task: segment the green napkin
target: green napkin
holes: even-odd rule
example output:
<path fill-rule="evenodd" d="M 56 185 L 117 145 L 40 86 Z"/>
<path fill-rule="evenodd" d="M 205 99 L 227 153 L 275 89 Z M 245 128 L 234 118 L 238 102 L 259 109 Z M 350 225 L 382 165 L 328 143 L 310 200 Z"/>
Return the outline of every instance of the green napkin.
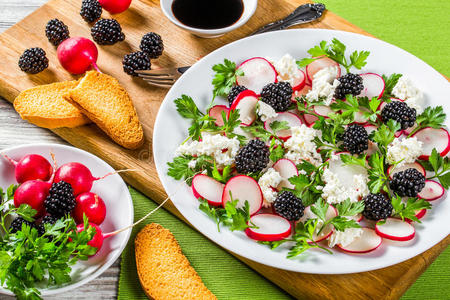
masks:
<path fill-rule="evenodd" d="M 450 1 L 446 0 L 422 1 L 414 0 L 322 0 L 327 8 L 377 37 L 400 47 L 421 58 L 443 74 L 450 76 L 450 19 L 448 15 L 450 8 Z M 134 229 L 129 243 L 122 256 L 118 299 L 146 299 L 138 281 L 134 259 L 134 238 L 137 232 L 147 223 L 156 222 L 171 230 L 180 244 L 185 254 L 210 290 L 220 299 L 288 299 L 289 296 L 241 262 L 166 211 L 162 209 L 153 215 L 143 224 L 138 225 Z M 402 299 L 406 300 L 435 299 L 447 299 L 450 294 L 450 274 L 448 267 L 450 263 L 450 249 L 446 249 L 442 254 L 404 295 Z M 133 189 L 130 189 L 134 201 L 135 219 L 139 218 L 156 206 L 153 202 Z"/>

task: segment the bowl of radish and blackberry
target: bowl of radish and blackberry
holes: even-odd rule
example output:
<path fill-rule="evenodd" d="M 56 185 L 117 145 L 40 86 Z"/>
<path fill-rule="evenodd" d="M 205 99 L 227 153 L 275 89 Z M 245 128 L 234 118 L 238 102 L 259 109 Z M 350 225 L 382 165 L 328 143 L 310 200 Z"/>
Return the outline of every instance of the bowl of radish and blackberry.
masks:
<path fill-rule="evenodd" d="M 13 292 L 17 294 L 33 287 L 38 288 L 40 295 L 50 295 L 64 292 L 84 284 L 104 272 L 120 255 L 128 241 L 133 220 L 133 209 L 131 197 L 127 187 L 119 175 L 103 161 L 89 153 L 72 147 L 50 144 L 30 144 L 2 150 L 0 161 L 1 174 L 0 183 L 2 188 L 10 187 L 7 194 L 10 200 L 2 203 L 2 216 L 1 216 L 3 243 L 12 238 L 23 238 L 22 232 L 30 232 L 37 244 L 46 246 L 34 254 L 28 253 L 27 260 L 38 261 L 37 255 L 51 261 L 57 261 L 56 257 L 49 257 L 56 254 L 62 265 L 41 265 L 44 277 L 29 277 L 26 286 L 19 287 L 12 284 L 10 288 L 19 288 Z M 56 282 L 49 280 L 48 269 L 53 267 L 57 272 L 63 265 L 65 270 L 62 274 L 66 279 Z M 23 257 L 19 260 L 18 254 L 10 257 L 18 271 L 26 261 Z M 87 232 L 84 244 L 94 248 L 86 248 L 73 231 L 81 233 Z M 51 255 L 45 251 L 45 247 L 53 247 L 57 244 L 61 249 L 54 249 Z M 70 250 L 75 244 L 79 245 L 78 251 L 84 251 L 81 256 Z M 60 254 L 60 250 L 75 255 L 71 257 Z M 13 294 L 3 286 L 0 291 L 9 294 Z M 21 277 L 12 269 L 7 272 Z M 65 264 L 69 262 L 69 258 L 74 261 L 65 268 Z M 2 200 L 6 199 L 2 192 Z M 6 276 L 6 284 L 10 281 Z"/>
<path fill-rule="evenodd" d="M 285 269 L 297 271 L 316 273 L 337 273 L 358 272 L 387 266 L 404 260 L 420 253 L 433 245 L 445 236 L 441 230 L 438 234 L 430 231 L 433 226 L 439 232 L 438 228 L 442 228 L 445 219 L 442 215 L 447 213 L 443 211 L 447 205 L 442 196 L 443 189 L 440 185 L 439 180 L 443 173 L 434 178 L 432 172 L 424 170 L 432 168 L 423 159 L 430 156 L 433 147 L 437 149 L 433 159 L 440 155 L 445 156 L 447 152 L 448 139 L 443 118 L 435 124 L 429 124 L 439 128 L 423 129 L 427 125 L 422 121 L 427 114 L 436 116 L 443 113 L 442 108 L 429 108 L 425 112 L 417 111 L 415 116 L 417 120 L 412 128 L 408 126 L 403 131 L 403 123 L 411 122 L 412 117 L 407 113 L 411 110 L 404 110 L 405 114 L 394 114 L 383 121 L 382 110 L 387 103 L 396 101 L 403 102 L 410 108 L 415 108 L 411 91 L 403 92 L 410 95 L 401 97 L 392 94 L 393 87 L 392 83 L 397 75 L 387 76 L 383 79 L 379 74 L 385 73 L 389 74 L 401 72 L 415 79 L 415 84 L 422 76 L 413 69 L 403 67 L 412 61 L 416 61 L 415 67 L 430 73 L 429 76 L 434 77 L 435 82 L 426 80 L 426 87 L 422 86 L 426 93 L 426 100 L 434 104 L 441 104 L 437 99 L 445 94 L 441 91 L 448 89 L 448 83 L 434 71 L 416 58 L 388 44 L 357 35 L 325 30 L 299 30 L 295 31 L 267 34 L 263 37 L 253 37 L 242 40 L 218 50 L 203 59 L 182 77 L 178 83 L 172 88 L 162 105 L 155 125 L 154 140 L 154 146 L 155 160 L 159 174 L 167 193 L 184 184 L 169 177 L 176 175 L 172 172 L 167 176 L 167 172 L 172 169 L 166 162 L 178 164 L 182 162 L 179 151 L 174 153 L 178 146 L 177 142 L 166 141 L 162 152 L 157 143 L 162 141 L 162 137 L 170 135 L 180 143 L 186 140 L 186 136 L 172 130 L 181 126 L 189 127 L 193 125 L 192 121 L 176 117 L 177 113 L 176 107 L 173 103 L 174 99 L 179 99 L 182 94 L 185 100 L 187 95 L 192 96 L 194 102 L 199 108 L 212 107 L 208 114 L 215 119 L 217 126 L 227 125 L 226 117 L 233 118 L 233 112 L 236 108 L 244 112 L 243 121 L 236 131 L 240 133 L 245 137 L 254 131 L 254 127 L 263 128 L 271 134 L 290 130 L 284 130 L 282 124 L 276 124 L 272 129 L 270 125 L 272 116 L 270 111 L 265 110 L 268 116 L 269 122 L 261 120 L 264 115 L 248 108 L 264 103 L 261 93 L 263 87 L 268 84 L 288 79 L 285 74 L 273 74 L 270 70 L 276 69 L 277 62 L 271 58 L 283 57 L 286 52 L 297 58 L 306 57 L 312 61 L 306 49 L 293 42 L 301 35 L 303 42 L 311 41 L 310 47 L 319 43 L 321 39 L 329 41 L 336 37 L 341 41 L 345 41 L 346 46 L 353 51 L 361 47 L 361 40 L 367 45 L 370 55 L 366 66 L 361 66 L 361 71 L 352 69 L 350 73 L 355 74 L 354 78 L 343 77 L 348 73 L 344 71 L 345 67 L 341 67 L 328 85 L 333 86 L 334 80 L 338 81 L 335 87 L 339 86 L 338 77 L 346 83 L 355 81 L 356 85 L 342 86 L 346 89 L 350 89 L 356 94 L 349 98 L 345 96 L 345 101 L 341 99 L 334 99 L 334 94 L 330 97 L 331 105 L 327 106 L 320 100 L 307 107 L 309 113 L 311 110 L 314 114 L 305 114 L 305 109 L 298 105 L 290 107 L 288 111 L 279 112 L 274 109 L 277 118 L 281 119 L 280 115 L 299 115 L 298 111 L 302 112 L 299 117 L 283 118 L 292 127 L 301 126 L 300 124 L 308 125 L 317 131 L 319 126 L 317 121 L 330 125 L 334 119 L 333 114 L 347 114 L 355 108 L 355 103 L 362 103 L 359 109 L 355 109 L 353 122 L 346 124 L 339 129 L 340 139 L 335 152 L 336 158 L 330 160 L 330 165 L 339 170 L 339 176 L 350 180 L 350 187 L 352 176 L 345 177 L 355 171 L 346 172 L 347 163 L 357 162 L 363 164 L 363 158 L 357 160 L 359 151 L 363 151 L 371 156 L 377 151 L 386 151 L 390 145 L 389 159 L 394 159 L 399 155 L 403 146 L 413 147 L 414 143 L 400 142 L 405 139 L 409 141 L 413 135 L 416 139 L 424 144 L 425 137 L 430 138 L 430 134 L 425 134 L 421 131 L 432 133 L 432 147 L 429 142 L 424 148 L 419 160 L 414 151 L 405 156 L 403 163 L 395 164 L 396 160 L 387 162 L 386 155 L 382 155 L 384 163 L 383 170 L 383 181 L 387 184 L 382 188 L 388 190 L 390 194 L 384 191 L 364 194 L 358 197 L 358 203 L 364 203 L 363 198 L 372 194 L 376 195 L 367 198 L 367 217 L 362 217 L 364 209 L 358 214 L 351 217 L 356 221 L 369 229 L 363 229 L 361 236 L 366 240 L 364 248 L 369 244 L 369 249 L 361 249 L 363 243 L 357 243 L 348 247 L 342 247 L 344 251 L 358 253 L 378 249 L 362 256 L 347 256 L 341 251 L 333 251 L 339 262 L 313 251 L 311 255 L 318 255 L 320 259 L 310 263 L 306 261 L 299 263 L 295 260 L 286 260 L 286 255 L 289 251 L 282 246 L 288 246 L 289 242 L 283 243 L 272 254 L 271 250 L 256 244 L 238 232 L 231 232 L 223 225 L 219 233 L 216 226 L 208 228 L 208 219 L 207 214 L 212 212 L 204 204 L 195 199 L 199 196 L 186 198 L 185 194 L 182 200 L 175 195 L 172 199 L 179 210 L 197 229 L 227 249 L 258 262 Z M 210 71 L 211 66 L 222 62 L 225 57 L 231 61 L 223 63 L 225 68 L 233 61 L 238 67 L 242 62 L 249 61 L 257 62 L 256 67 L 250 65 L 243 73 L 251 78 L 254 70 L 263 70 L 261 75 L 255 75 L 254 78 L 272 78 L 272 81 L 261 84 L 261 81 L 253 86 L 250 79 L 250 85 L 242 85 L 242 78 L 237 74 L 237 85 L 231 88 L 231 95 L 225 92 L 224 99 L 228 95 L 229 99 L 222 102 L 222 97 L 217 96 L 214 104 L 209 105 L 210 91 L 202 91 L 192 88 L 199 79 L 203 82 L 211 80 L 215 73 Z M 415 203 L 422 196 L 428 200 L 441 196 L 432 204 L 438 208 L 431 211 L 432 218 L 423 215 L 428 209 L 418 209 L 417 213 L 407 212 L 410 207 L 411 203 L 406 203 L 406 197 L 400 197 L 400 204 L 397 198 L 392 199 L 393 190 L 397 189 L 395 193 L 401 193 L 401 189 L 394 185 L 391 189 L 389 184 L 394 175 L 413 168 L 426 178 L 426 185 L 415 198 Z M 316 89 L 311 89 L 311 83 L 315 79 L 313 75 L 325 67 L 337 65 L 333 60 L 324 58 L 315 60 L 304 69 L 300 69 L 303 73 L 305 80 L 299 84 L 290 81 L 293 92 L 293 99 L 299 98 L 303 100 L 301 96 L 307 94 L 311 90 L 316 93 L 321 93 Z M 403 216 L 406 221 L 410 215 L 412 219 L 424 217 L 423 226 L 417 224 L 417 220 L 411 223 L 403 222 L 397 224 L 395 219 L 387 218 L 384 224 L 381 220 L 375 227 L 376 222 L 369 218 L 378 218 L 389 212 L 389 205 L 385 205 L 384 199 L 388 199 L 393 207 L 391 214 L 398 218 L 397 212 L 401 210 L 404 204 Z M 212 193 L 215 189 L 208 189 L 207 181 L 214 182 L 210 179 L 220 181 L 215 186 L 220 188 L 226 186 L 226 182 L 220 182 L 221 177 L 215 178 L 213 174 L 215 164 L 211 165 L 212 169 L 210 174 L 206 163 L 203 170 L 202 182 L 198 188 L 215 195 L 219 199 L 218 193 Z M 241 185 L 238 179 L 244 176 L 254 176 L 254 174 L 240 174 L 233 164 L 228 170 L 222 166 L 217 166 L 217 171 L 221 176 L 225 173 L 233 175 L 233 186 L 243 186 L 247 189 L 255 183 L 250 180 Z M 378 145 L 380 138 L 379 128 L 383 126 L 391 131 L 393 138 L 399 140 L 397 144 Z M 288 144 L 291 149 L 295 146 L 292 140 L 295 136 L 291 130 L 290 134 L 283 133 L 284 142 L 281 136 L 277 138 L 274 144 L 270 143 L 269 148 L 270 155 L 276 157 L 272 150 L 277 148 L 275 144 L 281 143 Z M 285 177 L 280 175 L 276 181 L 274 176 L 266 180 L 270 183 L 272 179 L 273 187 L 277 194 L 283 191 L 282 187 L 292 185 Z M 303 170 L 304 166 L 291 162 L 282 164 L 284 169 L 291 165 L 293 170 L 289 172 L 291 177 L 302 173 L 311 174 L 315 169 Z M 421 178 L 416 178 L 414 173 L 414 180 L 408 181 L 411 176 L 399 175 L 400 182 L 405 181 L 402 189 L 408 189 L 410 185 L 422 185 Z M 329 218 L 341 216 L 344 206 L 334 203 L 327 209 Z M 193 142 L 200 143 L 196 140 L 191 142 L 184 142 L 183 149 L 190 152 L 184 159 L 196 160 L 196 154 L 192 155 L 195 151 L 189 148 L 189 144 Z M 388 48 L 391 56 L 395 56 L 395 60 L 389 60 L 391 65 L 374 64 L 374 61 L 383 61 Z M 395 242 L 388 239 L 411 239 L 410 229 L 415 227 L 418 231 L 410 243 Z M 226 204 L 240 197 L 226 196 L 230 201 L 221 204 L 219 200 L 213 201 L 219 206 L 218 211 L 222 208 L 226 210 Z M 279 216 L 271 209 L 262 208 L 255 216 L 264 213 Z M 369 170 L 369 164 L 374 164 L 375 159 L 368 156 L 364 163 Z M 270 38 L 277 42 L 276 46 L 268 45 L 262 39 Z M 304 215 L 311 219 L 310 205 L 305 205 Z M 257 221 L 260 226 L 262 220 L 270 219 L 263 229 L 267 231 L 267 224 L 271 224 L 273 217 L 263 218 Z M 408 80 L 404 79 L 402 83 L 398 82 L 396 94 L 402 94 L 401 86 Z M 216 155 L 220 153 L 232 152 L 233 148 L 217 149 Z M 239 149 L 246 146 L 254 137 L 245 141 L 234 153 L 239 153 Z M 390 228 L 397 228 L 399 231 L 396 237 L 390 232 Z M 319 210 L 325 210 L 326 201 L 319 203 Z M 262 191 L 264 202 L 266 195 L 270 197 L 270 190 Z M 324 229 L 320 233 L 321 237 L 329 235 L 329 231 Z M 256 230 L 250 222 L 246 231 Z M 281 221 L 278 234 L 282 234 L 284 229 Z M 205 148 L 203 148 L 203 153 L 197 153 L 204 161 Z M 253 204 L 253 199 L 251 199 L 249 209 L 259 206 Z M 327 266 L 336 264 L 340 266 L 329 270 Z M 333 214 L 332 205 L 337 206 L 337 214 Z M 213 92 L 221 91 L 220 87 L 216 89 L 212 83 Z M 361 77 L 363 87 L 361 91 L 361 82 L 356 75 Z M 372 170 L 367 176 L 375 177 Z M 186 184 L 185 192 L 189 194 L 189 188 Z M 255 199 L 259 199 L 258 193 L 254 192 Z M 207 131 L 214 131 L 205 124 Z M 255 52 L 250 49 L 264 49 Z M 379 100 L 371 103 L 373 97 Z M 207 141 L 211 141 L 215 138 L 208 137 Z M 296 159 L 295 155 L 291 155 L 290 159 Z M 289 158 L 283 157 L 284 161 L 288 162 Z M 302 217 L 303 224 L 308 220 Z M 319 245 L 326 246 L 322 240 Z M 401 248 L 410 248 L 404 252 Z M 367 96 L 367 100 L 363 99 L 362 95 Z M 170 119 L 171 125 L 164 118 Z M 180 160 L 172 161 L 177 156 Z M 323 186 L 319 186 L 319 190 L 323 190 Z M 210 135 L 215 132 L 205 132 Z M 381 237 L 385 231 L 386 237 Z M 344 145 L 344 134 L 345 136 L 346 145 Z M 221 134 L 228 135 L 228 131 Z M 408 63 L 404 62 L 407 56 Z M 382 256 L 384 259 L 375 259 Z M 206 147 L 206 145 L 200 145 L 199 147 Z M 336 238 L 326 237 L 330 240 Z M 264 235 L 263 231 L 258 236 Z M 325 75 L 319 73 L 319 77 Z M 297 111 L 291 109 L 297 107 Z M 383 132 L 389 130 L 383 128 Z M 414 160 L 409 156 L 415 156 Z M 440 165 L 445 164 L 446 159 Z M 432 197 L 427 191 L 431 191 Z M 432 243 L 430 237 L 434 237 Z M 388 121 L 393 119 L 397 122 Z M 314 146 L 315 152 L 318 147 Z M 253 60 L 248 58 L 254 56 Z M 319 240 L 317 237 L 312 240 Z M 179 101 L 174 102 L 179 105 Z M 275 165 L 275 161 L 270 162 Z M 429 183 L 430 179 L 434 183 Z M 295 223 L 291 223 L 293 228 Z M 437 228 L 437 224 L 442 224 Z M 324 138 L 319 135 L 320 139 Z M 302 75 L 298 75 L 299 79 Z"/>

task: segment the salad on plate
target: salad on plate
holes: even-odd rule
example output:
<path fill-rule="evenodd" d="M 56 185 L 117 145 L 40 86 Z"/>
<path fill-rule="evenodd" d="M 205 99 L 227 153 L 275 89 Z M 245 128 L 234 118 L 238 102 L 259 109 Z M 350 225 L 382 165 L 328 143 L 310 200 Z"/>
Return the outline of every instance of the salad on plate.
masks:
<path fill-rule="evenodd" d="M 365 66 L 371 52 L 363 51 L 346 52 L 346 46 L 335 38 L 331 42 L 323 41 L 309 50 L 310 57 L 293 58 L 289 53 L 280 58 L 254 57 L 239 63 L 226 60 L 213 66 L 213 98 L 205 113 L 201 111 L 190 96 L 184 95 L 174 100 L 178 113 L 191 122 L 186 139 L 179 146 L 172 161 L 168 163 L 168 175 L 191 186 L 193 194 L 199 201 L 199 209 L 215 221 L 218 230 L 225 226 L 232 230 L 244 231 L 249 238 L 274 249 L 282 245 L 289 248 L 287 258 L 293 258 L 312 248 L 318 248 L 331 254 L 335 248 L 347 253 L 366 253 L 376 250 L 384 240 L 409 241 L 415 237 L 415 227 L 432 207 L 431 202 L 441 198 L 450 184 L 450 165 L 447 155 L 450 150 L 450 136 L 444 125 L 446 116 L 442 107 L 428 107 L 423 93 L 406 74 L 357 73 Z"/>

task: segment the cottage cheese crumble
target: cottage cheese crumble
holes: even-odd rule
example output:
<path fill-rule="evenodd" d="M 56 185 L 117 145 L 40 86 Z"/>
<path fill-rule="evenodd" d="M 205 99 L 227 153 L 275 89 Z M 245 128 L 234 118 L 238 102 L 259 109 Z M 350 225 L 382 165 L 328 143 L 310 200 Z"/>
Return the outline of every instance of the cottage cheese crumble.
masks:
<path fill-rule="evenodd" d="M 401 76 L 397 83 L 394 87 L 392 91 L 393 95 L 398 98 L 404 100 L 406 104 L 412 108 L 416 109 L 417 114 L 423 113 L 423 105 L 424 99 L 423 92 L 414 86 L 412 81 L 406 76 Z"/>
<path fill-rule="evenodd" d="M 324 68 L 319 71 L 313 76 L 312 85 L 312 89 L 307 93 L 306 98 L 311 102 L 318 101 L 320 96 L 326 98 L 324 101 L 325 105 L 330 105 L 333 99 L 333 96 L 336 88 L 339 84 L 339 82 L 336 78 L 338 75 L 338 67 L 329 66 L 331 67 Z"/>
<path fill-rule="evenodd" d="M 297 77 L 301 76 L 301 71 L 297 65 L 296 62 L 295 58 L 293 58 L 290 54 L 286 54 L 278 60 L 274 60 L 270 58 L 266 58 L 272 63 L 276 70 L 278 74 L 277 79 L 279 81 L 285 81 L 291 84 L 291 86 L 294 86 L 294 78 L 299 78 Z"/>
<path fill-rule="evenodd" d="M 344 247 L 352 243 L 355 239 L 360 237 L 361 236 L 363 232 L 362 228 L 348 228 L 343 231 L 339 231 L 335 230 L 335 232 L 330 236 L 329 241 L 329 247 L 333 247 L 338 244 Z"/>
<path fill-rule="evenodd" d="M 313 140 L 317 135 L 317 131 L 315 129 L 307 127 L 307 126 L 303 124 L 298 127 L 291 127 L 292 136 L 285 142 L 284 146 L 288 151 L 284 157 L 291 160 L 296 164 L 300 163 L 305 160 L 311 163 L 316 166 L 320 165 L 322 163 L 322 159 L 320 155 L 316 150 L 316 146 Z"/>
<path fill-rule="evenodd" d="M 353 175 L 351 184 L 345 184 L 340 180 L 338 176 L 328 169 L 325 169 L 322 178 L 326 183 L 322 191 L 322 197 L 330 204 L 340 203 L 348 199 L 352 202 L 358 202 L 360 197 L 363 197 L 369 193 L 367 185 L 368 179 L 367 175 L 359 174 Z"/>
<path fill-rule="evenodd" d="M 260 117 L 263 122 L 267 121 L 269 119 L 274 118 L 278 115 L 276 111 L 269 105 L 262 101 L 258 101 L 257 113 Z"/>
<path fill-rule="evenodd" d="M 236 156 L 240 146 L 238 139 L 235 137 L 231 139 L 219 134 L 209 135 L 211 134 L 202 134 L 202 141 L 194 141 L 188 142 L 179 146 L 176 151 L 174 155 L 190 155 L 194 156 L 205 155 L 209 155 L 213 156 L 216 161 L 218 165 L 231 165 L 234 161 L 234 157 Z M 227 149 L 226 152 L 222 150 Z"/>
<path fill-rule="evenodd" d="M 269 168 L 260 178 L 258 182 L 264 197 L 264 201 L 263 206 L 265 207 L 269 207 L 274 200 L 276 199 L 277 193 L 277 192 L 272 189 L 272 187 L 276 188 L 280 183 L 283 179 L 279 173 L 274 169 L 273 168 Z"/>
<path fill-rule="evenodd" d="M 389 164 L 393 164 L 399 161 L 402 161 L 396 166 L 402 166 L 408 163 L 414 163 L 419 156 L 424 152 L 422 148 L 423 144 L 420 140 L 419 142 L 416 137 L 412 137 L 403 139 L 396 138 L 388 147 L 387 152 L 387 161 Z"/>

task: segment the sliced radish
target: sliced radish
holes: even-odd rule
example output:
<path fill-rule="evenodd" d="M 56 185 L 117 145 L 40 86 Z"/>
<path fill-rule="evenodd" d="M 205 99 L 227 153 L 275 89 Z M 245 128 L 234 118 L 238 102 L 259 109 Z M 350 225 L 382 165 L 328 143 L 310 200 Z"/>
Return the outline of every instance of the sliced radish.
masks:
<path fill-rule="evenodd" d="M 353 216 L 349 216 L 346 218 L 354 220 L 357 222 L 359 222 L 363 219 L 363 215 L 362 214 L 358 214 Z"/>
<path fill-rule="evenodd" d="M 268 131 L 274 134 L 283 139 L 288 139 L 291 135 L 291 130 L 289 129 L 277 131 L 276 134 L 269 125 L 276 121 L 277 121 L 281 122 L 286 121 L 291 129 L 293 127 L 298 127 L 303 124 L 302 119 L 301 121 L 300 117 L 293 113 L 289 112 L 280 112 L 276 117 L 268 120 L 264 122 L 264 128 Z"/>
<path fill-rule="evenodd" d="M 363 231 L 362 235 L 356 239 L 348 245 L 344 247 L 340 245 L 336 245 L 342 250 L 351 253 L 367 253 L 375 250 L 380 246 L 382 242 L 382 238 L 372 229 L 363 227 L 362 229 Z"/>
<path fill-rule="evenodd" d="M 403 129 L 403 133 L 407 136 L 414 130 L 417 128 L 417 124 L 418 123 L 414 124 L 415 125 L 404 130 Z"/>
<path fill-rule="evenodd" d="M 417 162 L 413 162 L 415 163 L 411 163 L 405 164 L 399 167 L 398 166 L 394 168 L 393 166 L 390 166 L 387 171 L 388 175 L 389 175 L 390 179 L 392 179 L 394 174 L 400 172 L 407 170 L 405 169 L 413 168 L 417 170 L 424 175 L 425 178 L 426 176 L 426 171 L 424 167 L 419 163 Z"/>
<path fill-rule="evenodd" d="M 303 116 L 303 117 L 305 121 L 305 122 L 308 126 L 312 124 L 318 120 L 318 119 L 319 118 L 314 115 L 309 114 L 305 113 Z"/>
<path fill-rule="evenodd" d="M 442 197 L 445 191 L 445 190 L 441 184 L 435 181 L 431 180 L 427 180 L 426 179 L 424 188 L 418 193 L 418 197 L 425 200 L 430 201 L 436 200 Z"/>
<path fill-rule="evenodd" d="M 427 209 L 423 209 L 416 211 L 415 217 L 418 219 L 420 219 L 424 217 L 426 215 Z"/>
<path fill-rule="evenodd" d="M 315 74 L 322 69 L 327 67 L 334 66 L 338 68 L 338 72 L 337 77 L 340 77 L 341 72 L 340 71 L 340 67 L 338 63 L 331 59 L 327 57 L 323 57 L 314 61 L 306 66 L 306 74 L 309 82 L 312 82 Z"/>
<path fill-rule="evenodd" d="M 341 184 L 347 188 L 353 188 L 353 179 L 355 175 L 362 175 L 367 176 L 367 170 L 363 167 L 359 165 L 344 165 L 340 158 L 340 155 L 351 155 L 345 151 L 341 153 L 337 153 L 340 159 L 334 160 L 329 160 L 329 170 L 335 174 L 338 177 Z"/>
<path fill-rule="evenodd" d="M 239 208 L 244 207 L 246 201 L 248 201 L 250 208 L 249 210 L 251 215 L 252 215 L 259 211 L 261 208 L 263 200 L 263 195 L 260 187 L 257 182 L 251 177 L 244 175 L 239 175 L 230 179 L 226 184 L 223 191 L 222 198 L 222 203 L 224 207 L 227 202 L 232 200 L 237 200 L 239 201 L 236 207 Z"/>
<path fill-rule="evenodd" d="M 383 224 L 379 224 L 383 222 L 380 221 L 376 223 L 375 228 L 376 233 L 381 237 L 392 240 L 399 241 L 407 241 L 413 239 L 415 235 L 415 230 L 413 226 L 409 223 L 400 219 L 394 218 L 387 218 Z"/>
<path fill-rule="evenodd" d="M 192 190 L 195 198 L 202 198 L 207 199 L 208 203 L 214 206 L 220 206 L 222 203 L 222 196 L 225 185 L 206 175 L 202 174 L 198 174 L 193 177 L 192 184 Z"/>
<path fill-rule="evenodd" d="M 228 117 L 232 110 L 239 109 L 240 119 L 243 125 L 248 126 L 252 124 L 256 118 L 256 106 L 258 101 L 258 97 L 253 91 L 249 90 L 245 90 L 239 94 L 233 102 L 233 103 L 229 110 Z"/>
<path fill-rule="evenodd" d="M 313 109 L 316 114 L 323 117 L 328 118 L 328 115 L 331 113 L 333 113 L 333 111 L 329 106 L 319 105 L 315 105 L 317 106 L 313 106 Z"/>
<path fill-rule="evenodd" d="M 333 233 L 334 229 L 333 225 L 332 224 L 328 224 L 319 234 L 316 233 L 320 230 L 319 226 L 317 227 L 315 232 L 313 234 L 313 241 L 309 241 L 312 242 L 319 242 L 328 238 Z M 311 211 L 311 206 L 309 206 L 305 208 L 303 217 L 298 221 L 295 223 L 301 222 L 303 223 L 307 221 L 307 219 L 316 218 L 318 217 Z M 326 213 L 326 220 L 329 220 L 337 216 L 337 211 L 334 207 L 330 205 Z"/>
<path fill-rule="evenodd" d="M 242 62 L 238 68 L 238 69 L 243 71 L 244 75 L 242 76 L 237 76 L 237 84 L 244 86 L 253 91 L 259 95 L 261 92 L 263 87 L 268 84 L 277 82 L 277 73 L 274 67 L 270 62 L 265 59 L 261 57 L 255 57 Z"/>
<path fill-rule="evenodd" d="M 250 133 L 246 131 L 245 131 L 240 127 L 242 126 L 237 126 L 233 131 L 233 133 L 243 136 L 248 140 L 250 140 L 254 138 L 254 136 Z"/>
<path fill-rule="evenodd" d="M 224 112 L 226 117 L 228 116 L 229 112 L 229 110 L 227 106 L 223 105 L 214 105 L 209 111 L 209 116 L 215 119 L 216 119 L 215 124 L 218 126 L 223 126 L 224 124 L 224 122 L 222 116 L 222 112 Z"/>
<path fill-rule="evenodd" d="M 306 81 L 306 77 L 305 73 L 301 70 L 299 70 L 299 74 L 297 76 L 293 77 L 289 75 L 279 75 L 282 80 L 286 81 L 290 81 L 292 82 L 291 84 L 293 91 L 299 91 L 303 89 L 305 85 Z"/>
<path fill-rule="evenodd" d="M 367 97 L 370 99 L 374 97 L 381 98 L 384 92 L 385 87 L 385 83 L 383 78 L 380 75 L 372 73 L 368 73 L 364 74 L 360 74 L 363 80 L 363 84 L 364 88 L 358 96 L 361 97 Z"/>
<path fill-rule="evenodd" d="M 413 136 L 423 143 L 423 154 L 419 158 L 424 160 L 428 160 L 433 150 L 435 147 L 438 152 L 443 157 L 449 153 L 450 149 L 450 136 L 447 130 L 443 128 L 438 129 L 427 127 L 416 132 Z"/>
<path fill-rule="evenodd" d="M 278 172 L 283 179 L 277 187 L 278 190 L 280 190 L 284 187 L 293 189 L 295 186 L 290 183 L 288 179 L 294 176 L 298 176 L 298 170 L 295 164 L 295 163 L 288 159 L 283 158 L 283 159 L 278 160 L 272 167 Z"/>
<path fill-rule="evenodd" d="M 247 228 L 245 231 L 248 237 L 258 241 L 276 241 L 281 240 L 288 237 L 291 233 L 291 223 L 286 219 L 280 216 L 272 214 L 264 213 L 262 214 L 255 215 L 250 218 L 250 222 L 259 228 Z"/>
<path fill-rule="evenodd" d="M 364 152 L 369 156 L 375 153 L 378 149 L 378 148 L 377 144 L 370 140 L 369 139 L 368 145 L 368 149 Z M 377 128 L 375 125 L 367 124 L 363 126 L 366 130 L 369 136 L 374 130 L 377 130 Z"/>
<path fill-rule="evenodd" d="M 296 98 L 305 95 L 311 90 L 311 86 L 306 84 L 305 85 L 301 90 L 295 91 L 293 92 L 291 100 L 294 101 L 296 101 Z"/>

